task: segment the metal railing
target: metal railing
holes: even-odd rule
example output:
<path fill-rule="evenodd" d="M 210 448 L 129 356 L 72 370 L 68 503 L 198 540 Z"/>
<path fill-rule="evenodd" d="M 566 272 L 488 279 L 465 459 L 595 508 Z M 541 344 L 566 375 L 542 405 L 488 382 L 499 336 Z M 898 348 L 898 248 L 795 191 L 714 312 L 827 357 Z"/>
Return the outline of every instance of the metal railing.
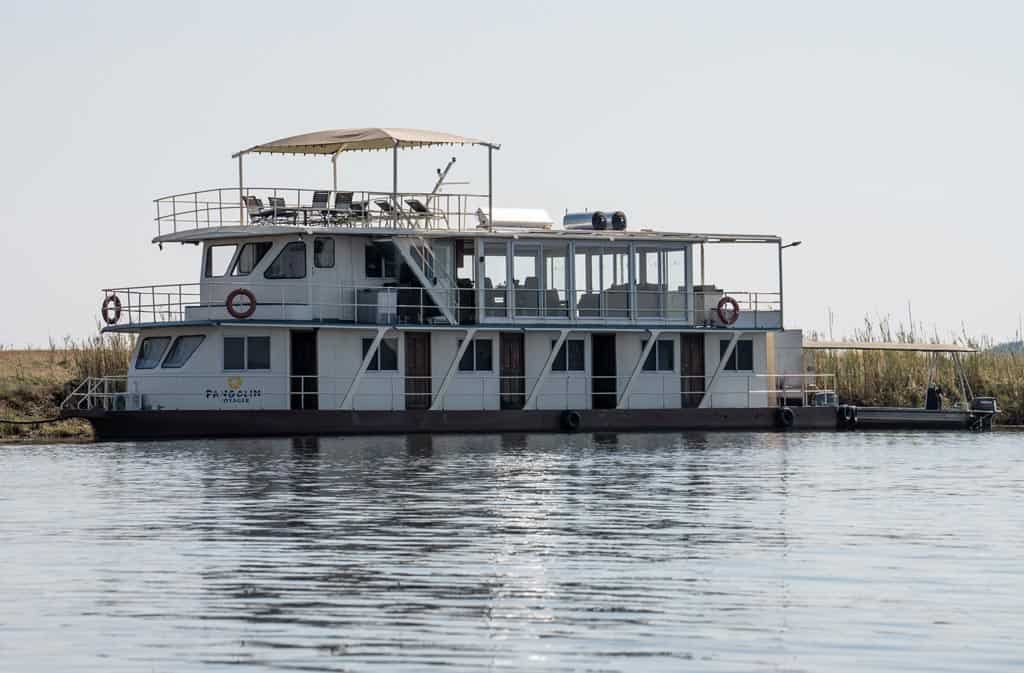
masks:
<path fill-rule="evenodd" d="M 335 190 L 285 187 L 246 187 L 240 192 L 238 187 L 208 189 L 171 195 L 155 199 L 158 236 L 191 229 L 235 226 L 294 225 L 400 229 L 438 228 L 462 231 L 476 228 L 480 223 L 480 214 L 487 211 L 487 195 L 414 192 L 397 193 L 397 204 L 391 191 L 361 190 L 336 190 L 345 194 L 352 194 L 351 205 L 335 208 Z M 313 194 L 325 191 L 329 196 L 327 204 L 313 204 Z M 261 206 L 248 209 L 245 202 L 246 197 L 260 198 Z M 270 204 L 270 197 L 284 199 L 284 205 L 275 207 Z M 417 201 L 426 211 L 416 211 L 408 201 Z"/>
<path fill-rule="evenodd" d="M 123 411 L 156 408 L 198 409 L 225 408 L 210 405 L 209 400 L 243 394 L 247 404 L 256 403 L 258 408 L 337 409 L 356 378 L 227 371 L 210 374 L 172 375 L 165 390 L 153 389 L 163 376 L 147 374 L 133 378 L 133 391 L 129 391 L 127 377 L 86 378 L 61 404 L 61 409 Z M 629 408 L 660 409 L 696 408 L 706 399 L 705 406 L 737 408 L 796 406 L 835 406 L 837 402 L 834 374 L 760 374 L 732 375 L 716 384 L 719 390 L 705 391 L 708 376 L 679 376 L 673 371 L 642 373 L 642 381 L 629 393 L 624 406 Z M 448 388 L 440 410 L 478 410 L 503 408 L 522 408 L 536 379 L 520 375 L 500 376 L 490 372 L 461 372 L 455 385 Z M 439 382 L 439 376 L 408 376 L 394 370 L 367 373 L 362 379 L 352 405 L 353 410 L 396 410 L 431 407 Z M 536 396 L 536 406 L 541 409 L 588 409 L 596 398 L 605 397 L 608 409 L 617 407 L 623 377 L 591 376 L 581 372 L 550 372 Z M 224 379 L 235 378 L 242 393 L 225 387 Z M 267 384 L 276 386 L 277 390 L 266 390 Z M 191 382 L 204 385 L 184 388 Z"/>

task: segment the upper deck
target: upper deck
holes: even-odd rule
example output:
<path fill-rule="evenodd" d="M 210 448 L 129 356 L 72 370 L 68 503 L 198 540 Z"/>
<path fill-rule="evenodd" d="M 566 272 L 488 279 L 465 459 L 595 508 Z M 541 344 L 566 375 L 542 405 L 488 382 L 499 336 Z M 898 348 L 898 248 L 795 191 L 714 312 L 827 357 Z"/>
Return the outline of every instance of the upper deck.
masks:
<path fill-rule="evenodd" d="M 646 228 L 626 229 L 625 217 L 616 221 L 618 228 L 558 228 L 544 210 L 494 208 L 491 162 L 498 145 L 469 138 L 407 129 L 358 129 L 307 134 L 260 145 L 238 153 L 239 185 L 178 194 L 156 199 L 157 243 L 197 243 L 203 250 L 199 282 L 104 289 L 104 318 L 110 330 L 133 330 L 166 323 L 196 324 L 246 321 L 349 325 L 400 324 L 446 326 L 477 324 L 570 328 L 583 326 L 772 329 L 782 328 L 782 287 L 753 292 L 713 285 L 704 263 L 704 247 L 709 244 L 746 243 L 778 247 L 781 280 L 781 240 L 777 236 L 659 232 Z M 394 176 L 391 191 L 339 188 L 336 183 L 331 188 L 253 187 L 244 184 L 243 157 L 256 152 L 328 154 L 334 168 L 340 153 L 357 149 L 392 149 Z M 450 144 L 477 145 L 487 149 L 487 193 L 448 193 L 446 180 L 455 160 L 439 171 L 433 190 L 414 192 L 398 190 L 398 149 Z"/>

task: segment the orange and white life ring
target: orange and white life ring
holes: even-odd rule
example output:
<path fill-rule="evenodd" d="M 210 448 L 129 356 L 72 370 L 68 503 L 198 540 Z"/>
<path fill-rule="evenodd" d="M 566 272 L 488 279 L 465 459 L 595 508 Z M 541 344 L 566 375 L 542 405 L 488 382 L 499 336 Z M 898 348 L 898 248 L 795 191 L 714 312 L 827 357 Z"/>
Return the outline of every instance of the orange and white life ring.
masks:
<path fill-rule="evenodd" d="M 115 294 L 109 294 L 103 301 L 101 308 L 101 315 L 105 323 L 109 325 L 113 325 L 117 323 L 121 315 L 122 305 L 119 297 Z"/>
<path fill-rule="evenodd" d="M 733 325 L 737 320 L 740 313 L 740 308 L 738 302 L 733 298 L 729 296 L 723 296 L 717 304 L 717 314 L 721 322 L 726 325 Z M 728 312 L 726 309 L 728 306 Z"/>
<path fill-rule="evenodd" d="M 226 309 L 231 316 L 237 319 L 245 319 L 253 315 L 256 309 L 256 299 L 253 293 L 247 289 L 243 288 L 237 288 L 228 294 L 225 301 Z M 240 308 L 236 301 L 239 297 L 244 297 L 248 303 L 247 307 L 243 304 L 244 308 Z"/>

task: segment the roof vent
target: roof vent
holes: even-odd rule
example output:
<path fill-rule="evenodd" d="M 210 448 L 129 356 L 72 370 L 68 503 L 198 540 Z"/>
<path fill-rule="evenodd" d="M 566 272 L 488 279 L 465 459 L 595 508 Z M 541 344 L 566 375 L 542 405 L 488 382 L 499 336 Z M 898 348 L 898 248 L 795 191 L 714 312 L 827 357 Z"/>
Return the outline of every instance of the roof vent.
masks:
<path fill-rule="evenodd" d="M 567 229 L 578 230 L 584 229 L 601 230 L 613 229 L 619 231 L 625 230 L 627 226 L 627 219 L 625 213 L 621 211 L 594 211 L 588 212 L 566 213 L 563 218 L 563 228 Z"/>

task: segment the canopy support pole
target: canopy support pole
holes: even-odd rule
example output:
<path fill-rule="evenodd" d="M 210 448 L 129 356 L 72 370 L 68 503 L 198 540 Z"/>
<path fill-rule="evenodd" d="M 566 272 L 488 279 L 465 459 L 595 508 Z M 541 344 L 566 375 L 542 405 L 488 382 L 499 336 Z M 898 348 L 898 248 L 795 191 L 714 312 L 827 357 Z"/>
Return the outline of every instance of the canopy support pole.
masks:
<path fill-rule="evenodd" d="M 493 152 L 494 148 L 491 144 L 487 146 L 488 152 L 488 225 L 493 229 Z"/>
<path fill-rule="evenodd" d="M 337 153 L 333 154 L 331 159 L 332 165 L 332 175 L 333 191 L 337 191 L 338 182 L 337 177 Z"/>
<path fill-rule="evenodd" d="M 239 225 L 245 225 L 245 204 L 243 180 L 243 153 L 238 153 L 238 167 L 239 189 Z"/>
<path fill-rule="evenodd" d="M 398 196 L 398 152 L 399 142 L 395 139 L 393 149 L 393 183 L 392 200 L 394 211 L 395 209 L 394 215 L 396 226 L 398 221 L 398 211 L 399 207 Z"/>
<path fill-rule="evenodd" d="M 781 239 L 778 242 L 778 263 L 779 285 L 778 295 L 779 299 L 779 307 L 780 329 L 784 329 L 783 312 L 784 308 L 783 297 L 783 247 Z"/>

